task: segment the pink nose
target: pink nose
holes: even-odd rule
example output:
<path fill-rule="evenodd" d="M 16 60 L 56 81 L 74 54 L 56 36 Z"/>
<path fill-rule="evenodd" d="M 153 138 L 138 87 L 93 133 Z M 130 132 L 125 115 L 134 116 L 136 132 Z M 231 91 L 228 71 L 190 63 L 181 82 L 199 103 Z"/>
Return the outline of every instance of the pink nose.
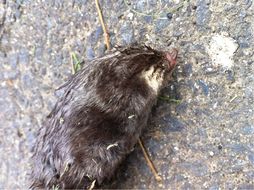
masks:
<path fill-rule="evenodd" d="M 173 48 L 171 51 L 166 53 L 166 57 L 169 62 L 169 66 L 172 67 L 174 67 L 175 66 L 178 53 L 177 49 Z"/>
<path fill-rule="evenodd" d="M 177 49 L 173 48 L 170 53 L 173 59 L 177 59 L 178 51 Z"/>

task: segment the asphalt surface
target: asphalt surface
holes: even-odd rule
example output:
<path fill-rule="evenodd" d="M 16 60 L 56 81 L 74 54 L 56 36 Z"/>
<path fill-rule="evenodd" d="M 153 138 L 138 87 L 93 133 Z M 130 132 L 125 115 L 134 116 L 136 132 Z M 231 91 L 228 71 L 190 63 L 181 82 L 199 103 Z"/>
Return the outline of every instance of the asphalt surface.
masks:
<path fill-rule="evenodd" d="M 254 189 L 254 61 L 254 6 L 252 0 L 236 0 L 214 1 L 207 0 L 185 1 L 176 0 L 168 1 L 140 0 L 124 1 L 101 1 L 104 18 L 110 33 L 111 46 L 122 45 L 127 45 L 135 42 L 144 43 L 158 49 L 168 50 L 172 47 L 178 48 L 180 55 L 173 81 L 163 91 L 157 105 L 154 109 L 147 128 L 142 137 L 150 155 L 159 173 L 163 179 L 161 184 L 157 183 L 146 164 L 138 146 L 129 156 L 119 171 L 116 179 L 110 184 L 110 188 L 167 189 Z M 89 60 L 103 55 L 106 50 L 103 37 L 103 32 L 96 11 L 94 1 L 80 0 L 0 0 L 0 161 L 0 189 L 27 189 L 29 183 L 28 176 L 31 167 L 29 159 L 31 155 L 36 133 L 43 120 L 53 107 L 58 95 L 55 90 L 71 76 L 71 53 L 75 54 L 79 60 Z"/>

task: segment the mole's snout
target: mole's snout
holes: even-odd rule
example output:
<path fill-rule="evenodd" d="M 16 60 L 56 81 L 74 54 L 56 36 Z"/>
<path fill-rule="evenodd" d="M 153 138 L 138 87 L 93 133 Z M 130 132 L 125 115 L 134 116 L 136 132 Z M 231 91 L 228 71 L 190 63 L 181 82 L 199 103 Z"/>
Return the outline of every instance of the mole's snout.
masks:
<path fill-rule="evenodd" d="M 176 63 L 177 56 L 178 54 L 178 50 L 174 48 L 169 52 L 166 52 L 166 57 L 169 62 L 169 68 L 171 68 L 175 67 Z"/>

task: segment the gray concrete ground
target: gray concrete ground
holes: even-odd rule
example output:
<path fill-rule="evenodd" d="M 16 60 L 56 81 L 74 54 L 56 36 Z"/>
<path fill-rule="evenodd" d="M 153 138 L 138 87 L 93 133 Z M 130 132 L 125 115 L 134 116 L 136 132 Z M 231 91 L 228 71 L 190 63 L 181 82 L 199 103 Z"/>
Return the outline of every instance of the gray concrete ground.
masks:
<path fill-rule="evenodd" d="M 186 1 L 180 0 L 139 0 L 113 1 L 107 0 L 101 2 L 103 13 L 110 32 L 112 45 L 124 45 L 136 42 L 145 43 L 159 49 L 166 50 L 176 46 L 180 52 L 179 65 L 174 74 L 174 79 L 163 92 L 150 120 L 149 125 L 143 136 L 145 144 L 159 172 L 163 178 L 162 185 L 156 182 L 145 162 L 138 145 L 125 162 L 112 186 L 116 188 L 142 188 L 191 189 L 254 189 L 254 54 L 254 6 L 252 0 L 195 0 Z M 53 91 L 71 76 L 71 65 L 70 52 L 75 53 L 79 59 L 89 59 L 103 55 L 105 51 L 102 29 L 97 16 L 94 1 L 82 0 L 0 0 L 0 121 L 0 189 L 16 189 L 27 188 L 27 174 L 30 168 L 29 160 L 34 142 L 36 132 L 44 118 L 52 108 L 58 94 Z M 176 10 L 175 9 L 181 2 L 183 6 Z"/>

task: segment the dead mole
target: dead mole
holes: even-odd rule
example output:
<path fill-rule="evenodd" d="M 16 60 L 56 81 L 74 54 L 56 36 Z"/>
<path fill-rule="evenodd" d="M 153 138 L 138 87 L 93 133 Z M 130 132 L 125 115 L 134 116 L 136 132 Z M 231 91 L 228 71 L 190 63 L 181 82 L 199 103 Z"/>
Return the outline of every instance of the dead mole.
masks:
<path fill-rule="evenodd" d="M 32 159 L 33 163 L 31 178 L 32 182 L 31 189 L 50 189 L 56 187 L 60 189 L 88 189 L 94 183 L 99 186 L 104 180 L 108 180 L 112 177 L 119 165 L 131 151 L 136 143 L 143 129 L 146 125 L 151 109 L 156 102 L 159 91 L 167 84 L 170 79 L 171 74 L 176 64 L 177 52 L 174 48 L 171 52 L 166 52 L 155 50 L 147 46 L 136 46 L 132 46 L 118 49 L 102 57 L 86 62 L 83 68 L 75 74 L 61 87 L 63 93 L 50 113 L 45 120 L 39 131 L 35 146 L 35 152 Z"/>

